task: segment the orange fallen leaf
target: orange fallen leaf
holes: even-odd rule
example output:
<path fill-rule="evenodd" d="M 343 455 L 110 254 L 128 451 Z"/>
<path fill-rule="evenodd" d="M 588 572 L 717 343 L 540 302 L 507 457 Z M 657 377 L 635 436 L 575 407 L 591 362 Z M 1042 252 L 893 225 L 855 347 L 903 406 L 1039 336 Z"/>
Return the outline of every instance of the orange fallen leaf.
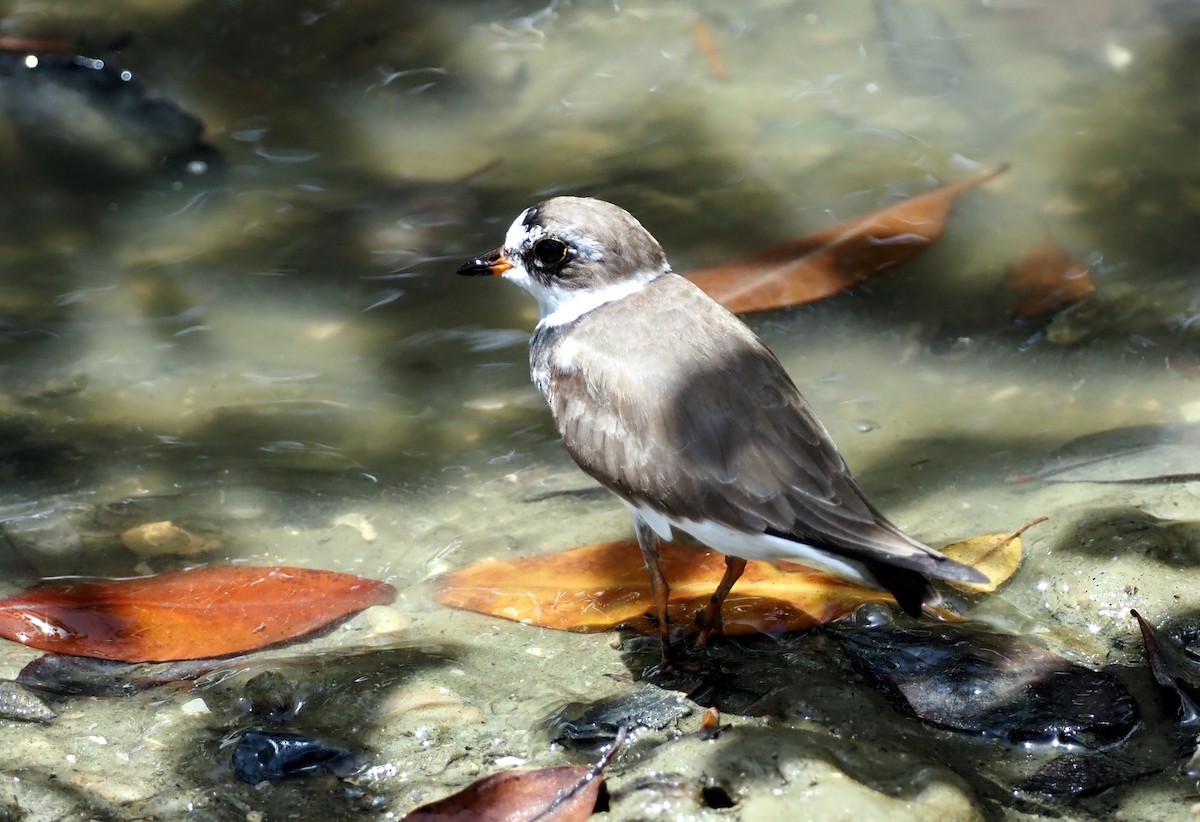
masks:
<path fill-rule="evenodd" d="M 393 601 L 396 591 L 386 583 L 331 571 L 283 567 L 219 566 L 129 579 L 74 579 L 58 581 L 0 600 L 0 636 L 49 652 L 128 662 L 162 662 L 223 656 L 260 649 L 308 634 L 371 606 Z"/>
<path fill-rule="evenodd" d="M 1030 319 L 1054 313 L 1084 299 L 1094 292 L 1095 288 L 1086 265 L 1070 255 L 1049 238 L 1020 259 L 1006 281 L 1006 285 L 1016 296 L 1018 301 L 1012 313 L 1014 320 Z"/>
<path fill-rule="evenodd" d="M 578 822 L 592 816 L 603 781 L 602 773 L 624 741 L 626 732 L 622 728 L 614 743 L 594 766 L 563 766 L 524 771 L 509 771 L 493 774 L 476 781 L 458 793 L 416 809 L 404 817 L 403 822 Z"/>
<path fill-rule="evenodd" d="M 640 549 L 635 541 L 618 541 L 514 560 L 484 562 L 443 576 L 436 598 L 442 604 L 548 628 L 581 632 L 599 632 L 623 626 L 648 635 L 657 630 L 649 616 L 654 607 L 649 580 Z M 866 602 L 894 602 L 892 596 L 816 570 L 789 563 L 750 562 L 723 607 L 724 633 L 731 635 L 802 630 L 840 618 Z M 708 600 L 725 570 L 722 554 L 692 546 L 665 543 L 660 548 L 662 569 L 671 588 L 668 607 L 671 620 L 685 625 Z"/>
<path fill-rule="evenodd" d="M 784 308 L 822 299 L 874 278 L 916 257 L 941 236 L 950 210 L 959 195 L 996 177 L 1008 168 L 1002 166 L 970 179 L 957 182 L 830 228 L 772 248 L 730 264 L 689 272 L 685 275 L 716 300 L 737 314 Z"/>
<path fill-rule="evenodd" d="M 693 21 L 692 32 L 694 41 L 704 58 L 707 66 L 709 75 L 715 79 L 724 81 L 727 77 L 727 68 L 720 48 L 711 26 L 702 19 L 698 18 Z"/>

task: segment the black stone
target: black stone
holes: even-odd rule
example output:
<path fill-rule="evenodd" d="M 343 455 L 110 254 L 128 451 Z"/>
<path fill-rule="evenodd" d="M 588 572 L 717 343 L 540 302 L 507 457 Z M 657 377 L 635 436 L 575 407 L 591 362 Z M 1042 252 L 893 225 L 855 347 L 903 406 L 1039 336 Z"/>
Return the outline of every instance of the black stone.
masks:
<path fill-rule="evenodd" d="M 252 784 L 315 773 L 328 773 L 340 778 L 351 776 L 363 770 L 365 765 L 355 752 L 333 746 L 319 739 L 299 734 L 250 729 L 243 733 L 234 750 L 233 765 L 235 773 L 242 781 Z"/>

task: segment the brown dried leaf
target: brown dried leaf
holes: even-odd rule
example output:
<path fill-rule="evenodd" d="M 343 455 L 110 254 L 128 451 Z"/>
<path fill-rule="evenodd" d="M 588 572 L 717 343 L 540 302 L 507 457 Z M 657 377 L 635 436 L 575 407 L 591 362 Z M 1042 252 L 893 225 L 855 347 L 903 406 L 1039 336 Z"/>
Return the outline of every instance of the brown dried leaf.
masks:
<path fill-rule="evenodd" d="M 623 626 L 648 635 L 657 630 L 648 613 L 654 609 L 649 579 L 639 547 L 635 541 L 618 541 L 508 561 L 488 561 L 443 576 L 437 598 L 440 604 L 558 630 L 597 632 Z M 792 563 L 750 562 L 723 607 L 724 633 L 732 635 L 802 630 L 840 618 L 866 602 L 895 602 L 889 593 L 862 587 L 846 580 Z M 721 554 L 696 547 L 668 543 L 661 546 L 661 566 L 670 585 L 669 614 L 678 623 L 688 620 L 708 601 L 722 575 L 725 563 Z"/>
<path fill-rule="evenodd" d="M 1002 166 L 970 179 L 946 186 L 830 228 L 772 248 L 731 264 L 686 273 L 700 288 L 737 314 L 785 308 L 829 297 L 858 284 L 877 277 L 917 256 L 941 236 L 950 210 L 959 195 L 998 176 L 1008 167 Z"/>
<path fill-rule="evenodd" d="M 561 766 L 529 771 L 507 771 L 482 778 L 458 793 L 419 808 L 404 817 L 404 822 L 533 822 L 573 822 L 592 816 L 602 779 L 591 779 L 580 788 L 580 783 L 590 771 L 586 766 Z M 551 811 L 547 806 L 558 801 Z"/>
<path fill-rule="evenodd" d="M 580 822 L 593 814 L 603 781 L 602 772 L 612 760 L 626 739 L 626 730 L 622 728 L 611 746 L 593 767 L 564 766 L 528 771 L 509 771 L 491 775 L 475 782 L 460 792 L 421 807 L 405 816 L 403 822 Z"/>
<path fill-rule="evenodd" d="M 1095 290 L 1087 266 L 1070 255 L 1051 239 L 1047 240 L 1024 256 L 1016 265 L 1006 282 L 1006 286 L 1016 295 L 1018 301 L 1012 314 L 1014 320 L 1024 320 L 1055 313 L 1089 296 Z"/>
<path fill-rule="evenodd" d="M 1041 517 L 1028 523 L 1017 531 L 985 535 L 947 545 L 940 549 L 944 554 L 961 563 L 969 565 L 985 574 L 989 581 L 983 584 L 947 582 L 952 588 L 969 593 L 991 593 L 1011 577 L 1020 563 L 1023 551 L 1021 535 L 1032 526 L 1045 521 L 1047 517 Z"/>

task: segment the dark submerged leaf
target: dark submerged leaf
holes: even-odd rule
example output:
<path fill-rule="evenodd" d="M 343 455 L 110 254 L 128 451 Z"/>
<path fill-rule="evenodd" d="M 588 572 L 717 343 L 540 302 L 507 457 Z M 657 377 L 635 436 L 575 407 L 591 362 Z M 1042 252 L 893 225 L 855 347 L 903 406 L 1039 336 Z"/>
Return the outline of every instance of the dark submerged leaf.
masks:
<path fill-rule="evenodd" d="M 1042 794 L 1055 799 L 1075 799 L 1097 795 L 1111 788 L 1127 784 L 1134 780 L 1158 772 L 1157 768 L 1135 763 L 1125 758 L 1107 752 L 1102 754 L 1065 754 L 1052 760 L 1018 785 L 1022 791 Z"/>
<path fill-rule="evenodd" d="M 1085 668 L 1047 650 L 1017 638 L 961 626 L 941 625 L 919 630 L 881 629 L 839 634 L 843 647 L 858 671 L 900 711 L 933 725 L 1016 742 L 1074 744 L 1097 749 L 1125 738 L 1135 726 L 1138 716 L 1135 702 L 1123 685 L 1109 674 Z"/>
<path fill-rule="evenodd" d="M 49 653 L 30 662 L 18 674 L 17 681 L 29 688 L 60 695 L 110 697 L 127 695 L 174 682 L 193 680 L 219 669 L 234 667 L 234 659 L 209 659 L 164 663 L 133 663 Z"/>
<path fill-rule="evenodd" d="M 1156 682 L 1161 688 L 1175 696 L 1179 704 L 1178 716 L 1181 728 L 1188 733 L 1200 732 L 1200 661 L 1190 654 L 1183 644 L 1150 625 L 1135 609 L 1130 614 L 1137 620 L 1143 639 L 1150 670 Z"/>
<path fill-rule="evenodd" d="M 1122 427 L 1088 434 L 1070 441 L 1054 451 L 1042 467 L 1030 474 L 1011 477 L 1010 481 L 1044 480 L 1059 482 L 1146 482 L 1200 478 L 1200 424 L 1169 424 Z"/>

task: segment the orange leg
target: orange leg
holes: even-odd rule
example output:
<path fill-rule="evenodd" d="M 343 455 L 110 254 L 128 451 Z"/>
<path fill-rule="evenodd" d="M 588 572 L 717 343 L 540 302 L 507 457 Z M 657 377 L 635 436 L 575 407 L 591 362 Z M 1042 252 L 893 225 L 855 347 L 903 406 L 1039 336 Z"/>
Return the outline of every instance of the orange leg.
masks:
<path fill-rule="evenodd" d="M 660 567 L 658 545 L 660 540 L 649 525 L 635 517 L 635 531 L 649 573 L 660 637 L 660 658 L 664 667 L 668 665 L 668 653 L 670 638 L 670 625 L 667 605 L 670 589 Z"/>
<path fill-rule="evenodd" d="M 725 556 L 726 568 L 721 581 L 700 615 L 700 628 L 696 643 L 696 650 L 703 649 L 713 635 L 721 633 L 722 623 L 722 606 L 732 588 L 744 571 L 746 564 L 746 560 L 731 556 Z"/>

